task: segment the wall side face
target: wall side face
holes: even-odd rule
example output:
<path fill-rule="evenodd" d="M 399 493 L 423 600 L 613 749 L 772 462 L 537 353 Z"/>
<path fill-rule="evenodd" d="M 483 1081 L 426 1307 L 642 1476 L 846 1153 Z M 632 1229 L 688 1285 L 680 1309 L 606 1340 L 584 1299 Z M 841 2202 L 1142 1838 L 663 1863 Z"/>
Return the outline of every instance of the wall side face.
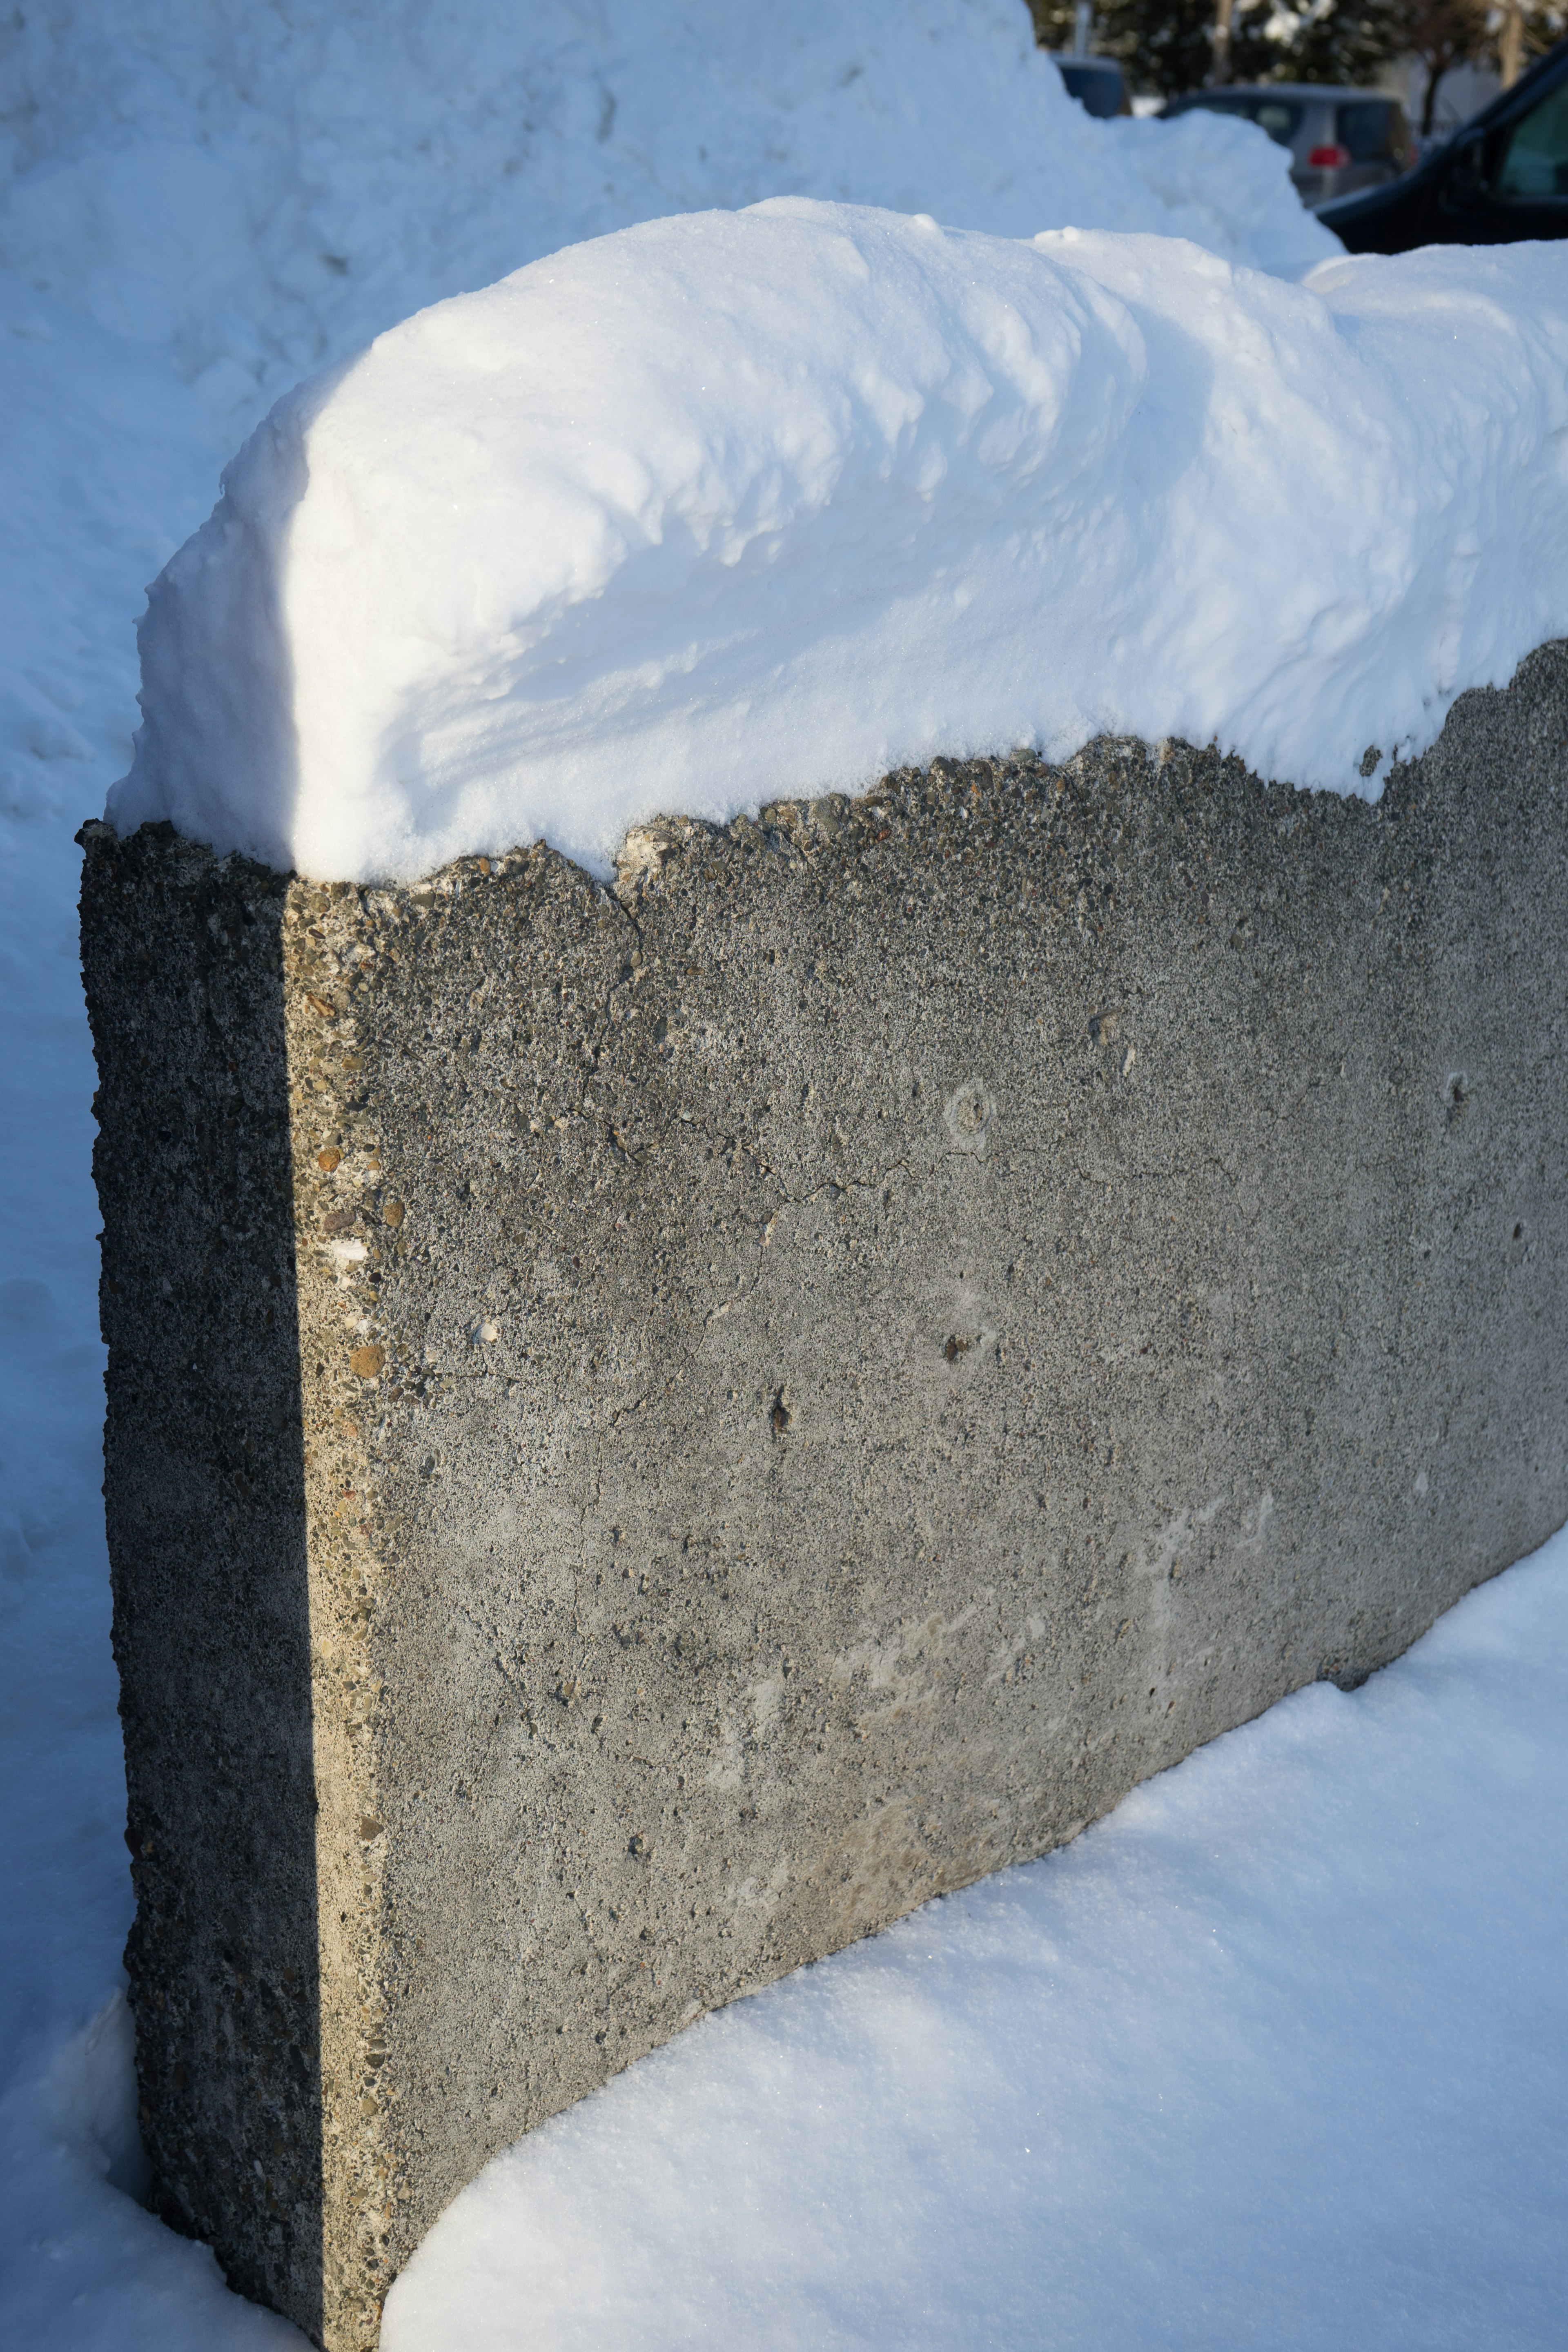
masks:
<path fill-rule="evenodd" d="M 1551 647 L 1503 694 L 1471 695 L 1377 809 L 1267 787 L 1213 756 L 1100 743 L 1068 767 L 976 762 L 716 831 L 680 823 L 634 838 L 613 895 L 542 848 L 384 892 L 289 887 L 279 926 L 301 1381 L 292 1398 L 309 1558 L 309 1710 L 318 1814 L 277 1824 L 308 1856 L 320 1957 L 322 2339 L 334 2349 L 374 2343 L 384 2287 L 435 2215 L 489 2155 L 709 2008 L 1000 1864 L 1047 1850 L 1150 1774 L 1305 1680 L 1367 1673 L 1568 1514 L 1563 1115 L 1568 656 Z M 145 835 L 116 850 L 130 898 L 155 903 L 160 863 L 196 859 Z M 157 1513 L 121 1511 L 118 1560 L 154 1548 Z M 127 1700 L 127 1736 L 157 1746 L 165 1694 Z M 260 2129 L 241 2083 L 234 2129 Z"/>
<path fill-rule="evenodd" d="M 105 1496 L 137 1915 L 125 1955 L 135 2021 L 142 2127 L 164 2217 L 216 2246 L 232 2283 L 319 2334 L 321 2327 L 319 2001 L 305 1528 L 279 928 L 287 885 L 259 868 L 215 861 L 151 827 L 122 845 L 104 825 L 85 828 L 82 925 L 86 989 L 100 1077 L 94 1168 L 103 1223 L 100 1314 L 108 1351 Z"/>
<path fill-rule="evenodd" d="M 1000 1864 L 1044 1851 L 1194 1746 L 1320 1674 L 1359 1676 L 1394 1655 L 1462 1591 L 1540 1541 L 1564 1517 L 1563 1138 L 1563 661 L 1549 653 L 1509 695 L 1469 697 L 1436 751 L 1377 808 L 1269 789 L 1216 759 L 1100 745 L 1068 772 L 975 767 L 718 835 L 682 825 L 637 843 L 616 904 L 546 853 L 340 908 L 339 922 L 371 954 L 358 1023 L 388 1197 L 403 1213 L 374 1323 L 384 1350 L 371 1481 L 399 1564 L 375 1626 L 393 2168 L 411 2187 L 393 2235 L 405 2250 L 478 2161 L 706 2009 Z"/>

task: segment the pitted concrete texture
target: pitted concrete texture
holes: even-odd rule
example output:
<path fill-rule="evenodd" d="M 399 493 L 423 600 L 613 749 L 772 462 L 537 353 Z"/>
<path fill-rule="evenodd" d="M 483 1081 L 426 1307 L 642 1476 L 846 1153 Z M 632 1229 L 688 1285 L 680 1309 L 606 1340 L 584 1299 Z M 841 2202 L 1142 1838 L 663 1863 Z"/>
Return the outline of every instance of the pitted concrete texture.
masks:
<path fill-rule="evenodd" d="M 87 827 L 83 940 L 100 1066 L 110 1517 L 139 1910 L 130 1956 L 146 2137 L 165 2210 L 213 2242 L 230 2277 L 339 2352 L 374 2343 L 383 2293 L 425 2228 L 490 2154 L 710 2008 L 990 1870 L 1066 1840 L 1137 1782 L 1314 1676 L 1363 1677 L 1568 1515 L 1564 1116 L 1568 648 L 1534 656 L 1507 693 L 1473 693 L 1376 808 L 1267 786 L 1214 754 L 1103 740 L 1059 771 L 1026 757 L 894 775 L 867 799 L 780 806 L 721 830 L 677 822 L 636 835 L 610 892 L 545 848 L 458 865 L 416 888 L 315 887 L 143 831 Z"/>

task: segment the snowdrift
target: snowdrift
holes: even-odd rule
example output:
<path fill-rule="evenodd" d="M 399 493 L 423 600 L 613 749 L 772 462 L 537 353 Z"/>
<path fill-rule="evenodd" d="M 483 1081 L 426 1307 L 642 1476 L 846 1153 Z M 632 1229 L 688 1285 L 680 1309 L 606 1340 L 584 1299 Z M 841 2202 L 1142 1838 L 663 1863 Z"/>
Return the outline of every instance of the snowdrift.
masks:
<path fill-rule="evenodd" d="M 28 9 L 0 47 L 0 173 L 15 173 L 0 198 L 0 262 L 118 332 L 169 349 L 216 412 L 249 425 L 286 386 L 434 299 L 486 284 L 556 248 L 655 216 L 793 194 L 882 205 L 1015 236 L 1064 226 L 1178 234 L 1239 261 L 1294 276 L 1338 247 L 1296 200 L 1283 152 L 1249 126 L 1203 119 L 1168 124 L 1091 121 L 1035 46 L 1023 0 L 794 0 L 784 9 L 737 8 L 726 0 L 454 0 L 311 8 L 187 0 L 173 24 L 165 0 L 58 0 Z"/>

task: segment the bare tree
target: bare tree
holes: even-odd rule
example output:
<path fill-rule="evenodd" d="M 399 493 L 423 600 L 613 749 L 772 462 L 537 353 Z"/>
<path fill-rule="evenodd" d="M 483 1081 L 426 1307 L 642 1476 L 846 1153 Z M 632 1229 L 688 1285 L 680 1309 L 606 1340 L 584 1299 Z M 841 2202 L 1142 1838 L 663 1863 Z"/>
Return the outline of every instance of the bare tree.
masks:
<path fill-rule="evenodd" d="M 1211 85 L 1223 86 L 1232 80 L 1232 27 L 1233 0 L 1215 0 L 1212 34 L 1213 56 L 1208 79 Z"/>
<path fill-rule="evenodd" d="M 1502 0 L 1502 21 L 1498 38 L 1500 74 L 1502 89 L 1510 89 L 1519 79 L 1523 68 L 1525 39 L 1524 12 L 1521 0 Z"/>
<path fill-rule="evenodd" d="M 1369 87 L 1394 61 L 1414 57 L 1427 69 L 1421 131 L 1430 136 L 1439 85 L 1458 64 L 1495 64 L 1509 88 L 1535 55 L 1560 37 L 1568 20 L 1568 0 L 1096 0 L 1095 47 L 1123 63 L 1137 89 L 1169 96 L 1203 86 L 1283 79 Z M 1077 0 L 1029 0 L 1039 42 L 1056 51 L 1073 47 Z"/>
<path fill-rule="evenodd" d="M 1392 0 L 1232 0 L 1224 26 L 1218 15 L 1225 0 L 1096 0 L 1095 47 L 1125 65 L 1135 89 L 1166 97 L 1205 86 L 1296 79 L 1369 87 L 1398 48 L 1391 24 Z M 1030 0 L 1038 40 L 1048 48 L 1066 52 L 1072 41 L 1076 0 Z"/>
<path fill-rule="evenodd" d="M 1400 47 L 1422 65 L 1427 74 L 1419 128 L 1422 138 L 1431 137 L 1438 88 L 1445 76 L 1457 66 L 1480 59 L 1491 46 L 1486 0 L 1404 0 L 1394 12 Z"/>

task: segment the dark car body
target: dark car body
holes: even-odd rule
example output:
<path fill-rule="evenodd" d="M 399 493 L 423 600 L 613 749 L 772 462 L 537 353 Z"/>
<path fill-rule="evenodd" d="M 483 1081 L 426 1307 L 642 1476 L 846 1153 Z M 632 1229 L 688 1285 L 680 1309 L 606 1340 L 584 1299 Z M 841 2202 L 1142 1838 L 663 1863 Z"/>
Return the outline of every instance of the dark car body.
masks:
<path fill-rule="evenodd" d="M 1442 243 L 1479 244 L 1559 238 L 1568 235 L 1568 44 L 1565 38 L 1541 58 L 1526 74 L 1398 184 L 1323 207 L 1319 215 L 1352 252 L 1395 253 Z"/>
<path fill-rule="evenodd" d="M 1344 87 L 1282 83 L 1263 85 L 1232 85 L 1187 92 L 1169 100 L 1162 110 L 1163 120 L 1200 110 L 1249 120 L 1291 152 L 1290 176 L 1304 205 L 1310 207 L 1398 179 L 1415 160 L 1415 148 L 1402 104 L 1388 94 Z"/>
<path fill-rule="evenodd" d="M 1084 55 L 1071 55 L 1051 52 L 1052 62 L 1056 64 L 1069 95 L 1079 100 L 1089 114 L 1101 120 L 1131 113 L 1131 93 L 1123 68 L 1113 58 Z"/>

